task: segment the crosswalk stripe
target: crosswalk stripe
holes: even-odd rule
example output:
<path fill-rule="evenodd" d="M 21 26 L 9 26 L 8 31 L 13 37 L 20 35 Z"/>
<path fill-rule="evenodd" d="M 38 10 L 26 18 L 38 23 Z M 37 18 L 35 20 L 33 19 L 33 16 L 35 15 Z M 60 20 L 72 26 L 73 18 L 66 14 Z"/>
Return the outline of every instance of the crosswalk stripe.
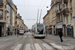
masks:
<path fill-rule="evenodd" d="M 49 50 L 49 49 L 53 50 L 53 48 L 52 47 L 45 43 L 41 44 L 47 49 Z"/>
<path fill-rule="evenodd" d="M 32 43 L 31 46 L 32 50 L 36 50 L 34 48 L 34 45 Z"/>
<path fill-rule="evenodd" d="M 64 49 L 74 49 L 74 46 L 63 46 Z"/>
<path fill-rule="evenodd" d="M 63 49 L 63 47 L 55 44 L 56 43 L 50 43 L 52 46 L 58 49 Z"/>
<path fill-rule="evenodd" d="M 19 44 L 13 49 L 15 50 L 19 50 L 22 45 L 23 44 Z"/>
<path fill-rule="evenodd" d="M 23 36 L 26 37 L 28 36 Z"/>
<path fill-rule="evenodd" d="M 30 45 L 31 44 L 26 44 L 25 50 L 31 50 Z"/>
<path fill-rule="evenodd" d="M 42 49 L 38 43 L 33 44 L 35 45 L 36 50 L 42 50 Z"/>

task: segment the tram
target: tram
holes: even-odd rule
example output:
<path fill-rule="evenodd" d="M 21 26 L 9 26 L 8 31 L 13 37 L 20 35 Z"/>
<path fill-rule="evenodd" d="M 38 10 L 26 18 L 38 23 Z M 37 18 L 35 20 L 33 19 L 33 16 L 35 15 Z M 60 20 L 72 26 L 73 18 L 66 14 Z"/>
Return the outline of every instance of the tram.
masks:
<path fill-rule="evenodd" d="M 34 33 L 33 32 L 33 37 L 41 37 L 45 38 L 46 37 L 45 28 L 44 24 L 36 24 L 32 26 L 32 29 Z"/>

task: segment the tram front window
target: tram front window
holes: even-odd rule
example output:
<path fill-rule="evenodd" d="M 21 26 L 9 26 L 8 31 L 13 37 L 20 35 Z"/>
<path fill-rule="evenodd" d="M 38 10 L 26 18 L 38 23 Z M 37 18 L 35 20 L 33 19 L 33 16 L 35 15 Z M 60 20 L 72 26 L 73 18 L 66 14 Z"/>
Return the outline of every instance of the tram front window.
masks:
<path fill-rule="evenodd" d="M 38 34 L 43 34 L 44 27 L 42 26 L 37 26 L 37 31 L 40 33 Z"/>

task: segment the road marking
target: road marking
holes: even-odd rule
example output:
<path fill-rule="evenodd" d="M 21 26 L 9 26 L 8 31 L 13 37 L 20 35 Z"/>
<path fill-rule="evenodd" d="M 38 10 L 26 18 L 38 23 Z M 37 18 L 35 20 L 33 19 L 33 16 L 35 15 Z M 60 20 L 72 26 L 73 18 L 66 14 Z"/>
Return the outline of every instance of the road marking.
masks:
<path fill-rule="evenodd" d="M 26 37 L 28 36 L 23 36 Z"/>
<path fill-rule="evenodd" d="M 74 46 L 63 46 L 64 49 L 74 49 Z"/>
<path fill-rule="evenodd" d="M 30 37 L 32 36 L 27 36 Z"/>
<path fill-rule="evenodd" d="M 33 44 L 35 45 L 36 50 L 42 50 L 42 49 L 38 43 Z"/>
<path fill-rule="evenodd" d="M 45 48 L 49 50 L 49 49 L 53 50 L 53 48 L 47 44 L 46 43 L 42 43 L 42 44 Z"/>
<path fill-rule="evenodd" d="M 58 49 L 63 49 L 63 47 L 55 44 L 56 43 L 50 43 L 52 46 Z"/>
<path fill-rule="evenodd" d="M 31 46 L 32 50 L 35 50 L 33 44 L 31 44 Z"/>
<path fill-rule="evenodd" d="M 25 50 L 31 50 L 30 45 L 31 44 L 26 44 Z"/>
<path fill-rule="evenodd" d="M 23 44 L 19 44 L 13 49 L 15 50 L 19 50 L 22 45 Z"/>

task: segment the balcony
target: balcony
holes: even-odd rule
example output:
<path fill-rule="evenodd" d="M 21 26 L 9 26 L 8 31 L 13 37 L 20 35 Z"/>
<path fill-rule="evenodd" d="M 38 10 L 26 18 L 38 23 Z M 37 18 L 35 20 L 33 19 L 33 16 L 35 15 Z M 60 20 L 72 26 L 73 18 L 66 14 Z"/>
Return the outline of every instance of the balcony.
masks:
<path fill-rule="evenodd" d="M 61 9 L 56 11 L 56 15 L 59 15 L 61 13 Z"/>
<path fill-rule="evenodd" d="M 3 0 L 0 0 L 0 7 L 3 6 Z"/>
<path fill-rule="evenodd" d="M 70 9 L 70 13 L 72 10 L 72 6 Z"/>
<path fill-rule="evenodd" d="M 68 0 L 64 0 L 64 3 L 68 3 Z"/>
<path fill-rule="evenodd" d="M 56 0 L 55 4 L 59 3 L 63 0 Z"/>
<path fill-rule="evenodd" d="M 66 15 L 68 15 L 66 14 L 70 12 L 69 9 L 70 8 L 66 8 L 63 10 L 63 14 Z"/>
<path fill-rule="evenodd" d="M 51 6 L 53 6 L 61 2 L 63 0 L 57 0 L 53 2 L 52 1 Z"/>

